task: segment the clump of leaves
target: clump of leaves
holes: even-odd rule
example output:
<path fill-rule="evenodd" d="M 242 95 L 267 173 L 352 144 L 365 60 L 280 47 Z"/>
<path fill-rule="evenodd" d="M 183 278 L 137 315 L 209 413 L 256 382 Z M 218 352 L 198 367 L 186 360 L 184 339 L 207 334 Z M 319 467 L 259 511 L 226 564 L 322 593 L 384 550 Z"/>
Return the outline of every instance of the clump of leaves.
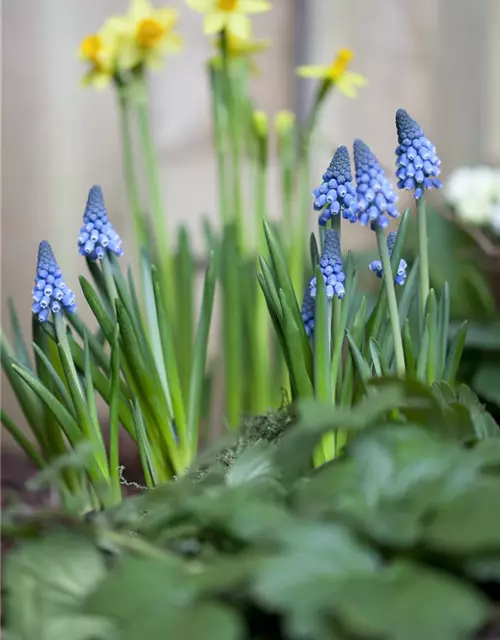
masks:
<path fill-rule="evenodd" d="M 500 441 L 497 428 L 470 392 L 464 389 L 456 393 L 447 387 L 380 379 L 369 387 L 368 398 L 353 409 L 336 409 L 310 402 L 300 404 L 298 422 L 284 432 L 277 446 L 262 439 L 245 447 L 229 466 L 215 463 L 195 482 L 188 477 L 134 497 L 82 524 L 53 520 L 27 528 L 30 537 L 9 555 L 5 572 L 6 626 L 10 639 L 35 638 L 95 640 L 175 637 L 208 640 L 268 639 L 315 640 L 331 639 L 456 640 L 472 638 L 493 619 L 500 578 Z M 341 428 L 350 436 L 343 455 L 315 470 L 310 462 L 317 444 L 327 432 Z"/>

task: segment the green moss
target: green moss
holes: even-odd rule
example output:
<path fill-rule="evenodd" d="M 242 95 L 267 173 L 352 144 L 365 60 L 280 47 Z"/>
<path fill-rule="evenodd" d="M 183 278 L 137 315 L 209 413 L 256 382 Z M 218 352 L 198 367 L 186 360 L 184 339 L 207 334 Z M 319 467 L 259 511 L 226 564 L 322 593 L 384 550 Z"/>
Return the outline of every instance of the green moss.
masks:
<path fill-rule="evenodd" d="M 213 467 L 229 468 L 248 446 L 261 442 L 278 443 L 283 435 L 295 421 L 295 416 L 291 405 L 287 405 L 277 410 L 270 410 L 263 414 L 244 418 L 232 444 L 217 451 L 211 457 L 204 459 L 201 465 L 186 474 L 186 477 L 196 480 L 204 478 Z"/>

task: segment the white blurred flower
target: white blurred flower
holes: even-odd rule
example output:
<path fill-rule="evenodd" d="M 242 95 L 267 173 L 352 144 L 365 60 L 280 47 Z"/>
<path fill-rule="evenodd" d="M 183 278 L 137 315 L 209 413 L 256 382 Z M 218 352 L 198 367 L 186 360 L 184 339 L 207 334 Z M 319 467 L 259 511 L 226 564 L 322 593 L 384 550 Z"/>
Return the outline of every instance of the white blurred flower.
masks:
<path fill-rule="evenodd" d="M 464 222 L 480 226 L 490 226 L 495 232 L 500 234 L 500 169 L 484 166 L 470 168 L 466 167 L 457 169 L 449 178 L 445 184 L 444 194 L 449 204 L 453 206 L 457 214 Z"/>

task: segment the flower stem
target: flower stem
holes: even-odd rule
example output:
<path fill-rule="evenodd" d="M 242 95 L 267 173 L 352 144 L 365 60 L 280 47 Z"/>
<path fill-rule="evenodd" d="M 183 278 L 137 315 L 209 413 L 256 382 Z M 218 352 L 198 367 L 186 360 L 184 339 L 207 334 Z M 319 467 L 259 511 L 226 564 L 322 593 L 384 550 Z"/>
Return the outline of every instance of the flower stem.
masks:
<path fill-rule="evenodd" d="M 147 246 L 147 229 L 140 201 L 136 172 L 134 167 L 132 139 L 130 125 L 130 105 L 125 90 L 118 86 L 121 136 L 123 148 L 123 163 L 126 188 L 130 209 L 131 207 L 134 232 L 134 238 L 136 245 L 137 256 L 140 257 L 141 248 Z"/>
<path fill-rule="evenodd" d="M 428 248 L 427 222 L 426 213 L 426 206 L 423 194 L 417 201 L 417 214 L 418 236 L 418 248 L 420 263 L 420 267 L 419 271 L 420 277 L 420 312 L 421 326 L 423 326 L 428 295 L 429 295 L 429 271 Z"/>
<path fill-rule="evenodd" d="M 389 313 L 394 342 L 396 368 L 398 376 L 405 377 L 405 364 L 402 340 L 394 282 L 394 276 L 391 267 L 391 263 L 385 233 L 382 228 L 377 227 L 376 234 L 379 252 L 382 261 L 384 280 L 387 296 Z"/>
<path fill-rule="evenodd" d="M 230 221 L 230 208 L 229 206 L 226 179 L 227 171 L 227 165 L 225 155 L 225 142 L 223 99 L 223 92 L 221 84 L 221 77 L 220 70 L 210 63 L 209 70 L 211 87 L 212 107 L 212 113 L 214 129 L 214 139 L 216 151 L 219 204 L 220 211 L 223 223 L 226 224 Z"/>
<path fill-rule="evenodd" d="M 165 295 L 167 311 L 175 308 L 175 292 L 172 263 L 172 257 L 169 245 L 168 231 L 163 207 L 158 168 L 149 119 L 147 98 L 145 93 L 144 99 L 137 101 L 137 112 L 139 127 L 139 133 L 145 164 L 146 176 L 148 185 L 150 204 L 154 221 L 156 245 L 156 259 L 158 263 L 160 278 Z"/>
<path fill-rule="evenodd" d="M 228 117 L 230 148 L 231 154 L 233 193 L 232 191 L 233 200 L 232 204 L 237 233 L 237 238 L 242 248 L 244 235 L 243 230 L 242 207 L 240 172 L 240 164 L 238 138 L 238 127 L 235 96 L 234 97 L 229 62 L 227 35 L 225 28 L 221 33 L 221 44 L 223 68 L 225 84 L 225 94 Z"/>
<path fill-rule="evenodd" d="M 251 394 L 251 409 L 255 414 L 260 413 L 268 409 L 270 405 L 270 369 L 271 363 L 270 354 L 271 350 L 267 307 L 265 299 L 257 280 L 254 275 L 255 296 L 255 316 L 254 320 L 255 326 L 255 339 L 252 371 Z M 263 222 L 266 212 L 266 189 L 267 165 L 265 161 L 257 161 L 256 172 L 256 189 L 257 255 L 264 255 L 266 244 Z"/>

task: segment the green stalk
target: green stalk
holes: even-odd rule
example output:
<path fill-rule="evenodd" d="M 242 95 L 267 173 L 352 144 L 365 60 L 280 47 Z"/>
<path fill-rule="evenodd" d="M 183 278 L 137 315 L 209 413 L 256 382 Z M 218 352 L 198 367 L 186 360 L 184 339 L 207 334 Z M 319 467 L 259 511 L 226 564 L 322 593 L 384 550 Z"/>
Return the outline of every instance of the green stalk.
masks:
<path fill-rule="evenodd" d="M 426 208 L 424 194 L 417 201 L 417 214 L 418 236 L 418 248 L 420 263 L 420 318 L 422 327 L 425 316 L 425 313 L 430 284 L 429 283 L 429 271 L 428 248 L 427 222 L 426 215 Z"/>
<path fill-rule="evenodd" d="M 394 342 L 396 368 L 398 376 L 405 377 L 405 363 L 401 332 L 399 321 L 398 309 L 394 283 L 394 279 L 385 233 L 383 229 L 377 226 L 376 234 L 379 252 L 382 262 L 384 278 L 384 284 L 386 289 L 390 319 Z"/>
<path fill-rule="evenodd" d="M 147 229 L 140 202 L 137 178 L 134 165 L 133 154 L 133 148 L 130 121 L 130 106 L 126 92 L 122 87 L 118 86 L 120 125 L 123 149 L 123 165 L 126 189 L 130 208 L 132 212 L 132 217 L 137 256 L 140 257 L 141 248 L 147 246 Z"/>
<path fill-rule="evenodd" d="M 220 269 L 221 269 L 223 324 L 223 336 L 225 371 L 226 418 L 231 428 L 236 428 L 239 423 L 243 406 L 243 375 L 244 369 L 242 323 L 242 293 L 241 289 L 242 273 L 242 258 L 237 237 L 237 231 L 233 225 L 229 225 L 224 232 Z"/>
<path fill-rule="evenodd" d="M 228 169 L 225 156 L 225 143 L 224 136 L 225 132 L 224 128 L 224 113 L 223 92 L 221 84 L 221 79 L 219 70 L 210 62 L 209 70 L 212 104 L 212 114 L 214 129 L 214 139 L 216 151 L 219 207 L 223 223 L 226 224 L 230 222 L 231 216 L 228 198 L 226 177 Z"/>
<path fill-rule="evenodd" d="M 254 343 L 251 347 L 253 351 L 250 386 L 251 390 L 250 397 L 251 401 L 250 408 L 254 414 L 262 413 L 270 407 L 270 374 L 271 362 L 270 353 L 271 349 L 268 319 L 267 305 L 257 279 L 254 274 L 253 278 L 255 291 L 255 304 L 253 321 Z M 264 255 L 266 251 L 266 242 L 263 224 L 263 220 L 266 215 L 267 158 L 267 138 L 258 136 L 259 150 L 256 169 L 256 219 L 257 255 Z"/>
<path fill-rule="evenodd" d="M 238 120 L 237 116 L 236 103 L 233 92 L 229 62 L 227 36 L 225 28 L 221 33 L 221 47 L 225 89 L 225 94 L 228 117 L 230 147 L 232 168 L 233 200 L 232 204 L 237 234 L 237 239 L 240 247 L 244 247 L 243 213 L 242 208 L 241 185 L 239 148 L 238 139 Z"/>
<path fill-rule="evenodd" d="M 149 119 L 146 91 L 144 91 L 144 99 L 138 100 L 136 105 L 139 127 L 139 135 L 145 163 L 145 168 L 149 194 L 149 199 L 154 222 L 154 233 L 156 241 L 156 258 L 166 300 L 166 309 L 173 309 L 175 302 L 175 291 L 173 275 L 172 260 L 169 244 L 168 232 L 162 199 L 159 177 L 159 173 Z"/>

